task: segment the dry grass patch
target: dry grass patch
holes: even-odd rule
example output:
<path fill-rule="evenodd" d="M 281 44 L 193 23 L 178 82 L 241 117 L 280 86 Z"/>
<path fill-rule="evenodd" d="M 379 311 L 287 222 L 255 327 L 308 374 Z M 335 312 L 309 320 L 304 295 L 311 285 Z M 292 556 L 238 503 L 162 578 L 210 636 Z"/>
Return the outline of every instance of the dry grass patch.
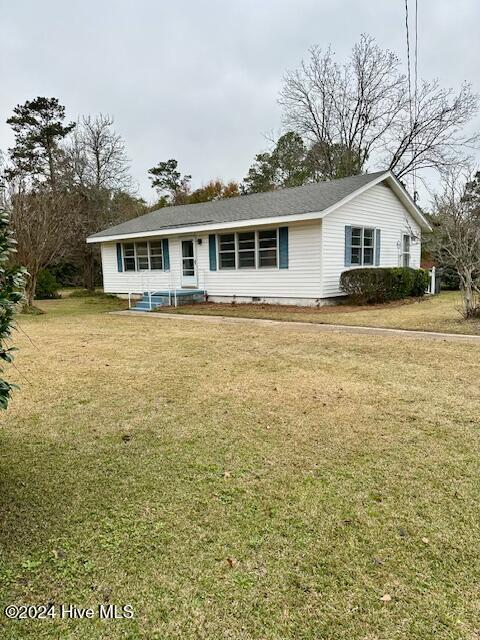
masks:
<path fill-rule="evenodd" d="M 316 323 L 368 326 L 439 332 L 471 334 L 476 335 L 480 334 L 480 320 L 463 321 L 458 311 L 461 304 L 460 294 L 456 292 L 444 292 L 440 295 L 421 299 L 410 299 L 381 305 L 355 306 L 349 305 L 327 306 L 318 308 L 306 307 L 291 307 L 283 305 L 237 304 L 218 304 L 212 303 L 187 305 L 176 308 L 166 307 L 156 311 L 169 313 L 214 315 Z"/>
<path fill-rule="evenodd" d="M 85 606 L 105 601 L 134 604 L 135 620 L 109 623 L 95 621 L 1 622 L 4 638 L 233 638 L 237 639 L 358 638 L 473 638 L 478 631 L 480 529 L 478 516 L 479 470 L 479 408 L 478 365 L 480 350 L 477 346 L 336 334 L 316 335 L 293 328 L 271 328 L 179 322 L 153 322 L 148 318 L 103 315 L 97 303 L 71 299 L 42 303 L 46 315 L 20 319 L 33 344 L 22 334 L 17 367 L 30 381 L 17 377 L 23 388 L 2 420 L 1 602 L 73 602 Z"/>

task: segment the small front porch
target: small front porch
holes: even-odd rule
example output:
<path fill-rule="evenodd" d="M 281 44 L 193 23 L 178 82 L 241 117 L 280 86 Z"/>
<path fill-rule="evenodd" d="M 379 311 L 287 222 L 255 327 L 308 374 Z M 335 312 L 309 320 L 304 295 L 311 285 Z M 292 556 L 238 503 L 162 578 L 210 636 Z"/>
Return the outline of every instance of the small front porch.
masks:
<path fill-rule="evenodd" d="M 135 303 L 129 293 L 129 309 L 137 311 L 153 311 L 159 307 L 168 306 L 176 307 L 185 304 L 192 304 L 198 302 L 205 302 L 207 298 L 206 290 L 194 288 L 170 288 L 165 290 L 153 291 L 143 291 L 143 297 Z"/>

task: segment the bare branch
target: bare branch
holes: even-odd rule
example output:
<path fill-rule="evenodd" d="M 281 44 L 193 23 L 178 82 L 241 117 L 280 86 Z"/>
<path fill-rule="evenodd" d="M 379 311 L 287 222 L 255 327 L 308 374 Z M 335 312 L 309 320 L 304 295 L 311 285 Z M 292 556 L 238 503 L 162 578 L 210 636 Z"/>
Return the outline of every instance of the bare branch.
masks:
<path fill-rule="evenodd" d="M 480 315 L 480 230 L 479 219 L 480 193 L 469 193 L 469 185 L 473 184 L 471 167 L 466 163 L 448 169 L 443 172 L 443 179 L 442 190 L 434 199 L 434 210 L 433 221 L 436 228 L 431 246 L 434 254 L 443 265 L 448 266 L 456 271 L 460 279 L 464 302 L 463 314 L 466 318 Z"/>
<path fill-rule="evenodd" d="M 406 76 L 400 72 L 399 61 L 393 52 L 381 49 L 372 37 L 364 35 L 354 47 L 347 63 L 340 65 L 331 49 L 323 51 L 317 46 L 310 49 L 308 59 L 303 61 L 299 69 L 286 73 L 278 102 L 283 108 L 283 123 L 286 129 L 295 131 L 311 143 L 319 145 L 325 155 L 323 164 L 330 164 L 333 170 L 334 159 L 329 154 L 332 148 L 343 148 L 353 157 L 359 157 L 359 171 L 364 170 L 368 161 L 373 160 L 379 166 L 392 169 L 400 178 L 429 167 L 440 170 L 450 167 L 470 148 L 478 143 L 478 136 L 465 134 L 465 129 L 479 109 L 479 98 L 468 84 L 464 84 L 458 92 L 440 87 L 438 81 L 421 83 L 414 118 L 411 118 Z"/>

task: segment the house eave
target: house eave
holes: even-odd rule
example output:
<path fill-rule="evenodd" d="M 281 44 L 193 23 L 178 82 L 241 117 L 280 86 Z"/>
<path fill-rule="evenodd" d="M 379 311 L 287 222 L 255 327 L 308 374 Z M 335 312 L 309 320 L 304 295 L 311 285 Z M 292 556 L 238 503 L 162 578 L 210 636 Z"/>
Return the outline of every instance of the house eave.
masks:
<path fill-rule="evenodd" d="M 392 172 L 388 172 L 387 178 L 392 189 L 397 196 L 402 202 L 411 215 L 416 221 L 423 231 L 433 231 L 431 226 L 419 208 L 404 187 Z"/>
<path fill-rule="evenodd" d="M 307 213 L 259 218 L 253 219 L 232 221 L 220 223 L 199 224 L 179 227 L 170 227 L 162 229 L 124 234 L 114 234 L 107 236 L 89 236 L 86 241 L 89 244 L 141 238 L 186 235 L 192 235 L 211 231 L 215 231 L 234 228 L 240 228 L 256 226 L 286 224 L 286 223 L 312 220 L 322 218 L 326 212 L 309 212 Z"/>

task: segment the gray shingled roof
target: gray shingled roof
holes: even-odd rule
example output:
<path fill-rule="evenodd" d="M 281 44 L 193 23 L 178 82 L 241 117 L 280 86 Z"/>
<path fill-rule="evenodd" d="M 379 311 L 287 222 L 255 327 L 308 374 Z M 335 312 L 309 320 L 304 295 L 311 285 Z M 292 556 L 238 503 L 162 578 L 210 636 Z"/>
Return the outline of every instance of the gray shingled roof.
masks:
<path fill-rule="evenodd" d="M 354 176 L 346 178 L 268 192 L 246 195 L 203 203 L 168 207 L 157 210 L 94 234 L 89 238 L 97 238 L 127 234 L 147 232 L 200 224 L 232 222 L 245 220 L 323 211 L 341 200 L 386 172 L 381 172 Z"/>

